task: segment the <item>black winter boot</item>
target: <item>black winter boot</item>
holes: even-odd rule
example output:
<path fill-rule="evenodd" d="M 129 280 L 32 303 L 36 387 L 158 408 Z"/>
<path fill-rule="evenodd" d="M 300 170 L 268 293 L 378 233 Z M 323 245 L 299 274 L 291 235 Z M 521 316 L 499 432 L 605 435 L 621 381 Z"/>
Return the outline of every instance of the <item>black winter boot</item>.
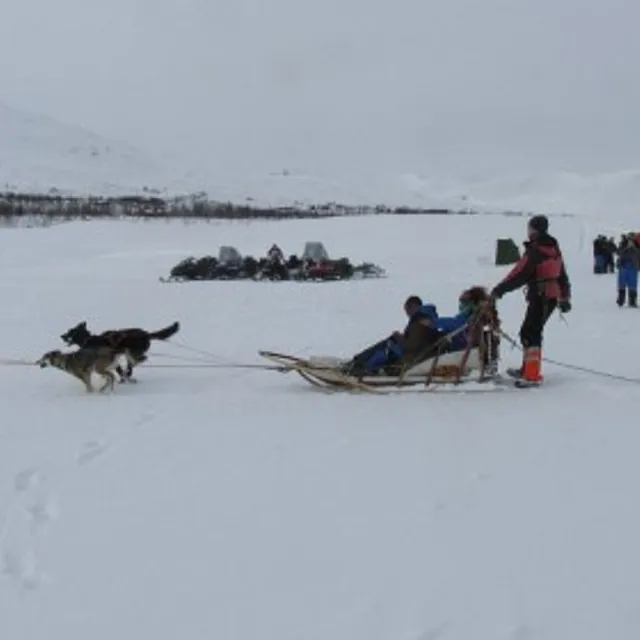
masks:
<path fill-rule="evenodd" d="M 629 292 L 629 306 L 632 307 L 637 308 L 638 304 L 637 303 L 637 291 L 631 290 Z"/>
<path fill-rule="evenodd" d="M 506 369 L 506 373 L 510 378 L 517 379 L 521 379 L 523 375 L 523 367 L 519 367 L 521 368 L 508 368 Z"/>
<path fill-rule="evenodd" d="M 626 289 L 619 289 L 618 291 L 617 304 L 620 308 L 621 307 L 625 304 L 626 293 Z"/>

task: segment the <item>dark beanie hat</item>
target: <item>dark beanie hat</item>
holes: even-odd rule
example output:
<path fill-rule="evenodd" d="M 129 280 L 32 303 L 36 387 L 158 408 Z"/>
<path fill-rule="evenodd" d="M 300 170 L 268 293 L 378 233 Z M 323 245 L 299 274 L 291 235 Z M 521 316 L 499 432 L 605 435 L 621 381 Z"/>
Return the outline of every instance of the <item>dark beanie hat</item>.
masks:
<path fill-rule="evenodd" d="M 529 228 L 541 234 L 547 233 L 549 228 L 549 222 L 547 217 L 543 215 L 536 215 L 530 219 L 528 224 Z"/>

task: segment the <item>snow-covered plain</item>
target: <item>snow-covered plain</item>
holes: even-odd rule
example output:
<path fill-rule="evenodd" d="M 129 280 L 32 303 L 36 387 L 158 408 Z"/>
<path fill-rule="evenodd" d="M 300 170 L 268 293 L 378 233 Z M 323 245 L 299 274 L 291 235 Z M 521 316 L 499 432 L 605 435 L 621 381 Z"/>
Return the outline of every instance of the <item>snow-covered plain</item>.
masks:
<path fill-rule="evenodd" d="M 139 385 L 119 385 L 111 396 L 87 396 L 80 383 L 59 371 L 26 366 L 1 365 L 2 417 L 0 424 L 0 629 L 7 640 L 223 639 L 228 640 L 630 640 L 640 635 L 640 562 L 636 551 L 640 528 L 634 489 L 638 483 L 636 411 L 640 386 L 547 365 L 545 388 L 523 391 L 376 396 L 324 394 L 306 386 L 300 378 L 268 371 L 174 367 L 198 356 L 187 347 L 215 354 L 214 363 L 257 363 L 258 348 L 305 354 L 349 354 L 404 323 L 400 304 L 412 292 L 435 301 L 443 312 L 455 309 L 458 292 L 468 285 L 496 283 L 505 270 L 491 266 L 496 236 L 522 237 L 524 220 L 504 217 L 383 217 L 268 223 L 72 223 L 45 229 L 4 229 L 0 234 L 0 357 L 33 360 L 52 348 L 64 348 L 58 335 L 84 318 L 95 331 L 134 325 L 156 330 L 179 318 L 183 326 L 173 343 L 155 343 L 149 363 L 138 370 Z M 637 313 L 615 308 L 613 277 L 591 275 L 589 225 L 566 218 L 553 220 L 553 230 L 563 243 L 574 286 L 575 308 L 565 324 L 555 317 L 547 329 L 546 354 L 558 360 L 634 376 Z M 332 254 L 379 262 L 390 271 L 386 280 L 328 284 L 211 283 L 161 284 L 157 279 L 184 255 L 215 252 L 220 244 L 234 244 L 247 253 L 262 252 L 275 240 L 289 253 L 300 251 L 305 240 L 322 240 Z M 500 305 L 506 330 L 517 334 L 523 299 L 516 292 Z M 518 354 L 504 348 L 505 364 L 518 362 Z"/>

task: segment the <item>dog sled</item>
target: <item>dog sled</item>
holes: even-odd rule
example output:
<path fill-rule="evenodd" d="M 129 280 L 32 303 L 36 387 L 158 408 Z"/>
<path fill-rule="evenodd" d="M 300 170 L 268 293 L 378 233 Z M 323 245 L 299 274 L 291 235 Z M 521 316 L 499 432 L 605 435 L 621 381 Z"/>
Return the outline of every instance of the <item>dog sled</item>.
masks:
<path fill-rule="evenodd" d="M 443 336 L 433 344 L 429 345 L 409 363 L 398 366 L 383 367 L 380 371 L 373 373 L 353 372 L 352 361 L 336 357 L 310 357 L 306 358 L 270 351 L 260 351 L 258 355 L 277 365 L 281 372 L 294 372 L 313 385 L 327 390 L 358 391 L 381 393 L 413 389 L 428 390 L 454 389 L 466 391 L 471 390 L 490 390 L 503 388 L 505 381 L 498 371 L 500 338 L 499 322 L 493 308 L 484 305 L 478 309 L 464 326 Z M 461 349 L 452 349 L 454 338 L 463 332 L 467 338 L 466 346 Z"/>
<path fill-rule="evenodd" d="M 442 391 L 446 390 L 471 391 L 486 391 L 502 388 L 505 381 L 495 368 L 481 366 L 477 350 L 472 350 L 465 365 L 463 353 L 448 354 L 440 358 L 430 358 L 404 372 L 393 375 L 380 374 L 367 376 L 355 376 L 344 371 L 346 362 L 336 357 L 318 357 L 300 358 L 296 356 L 261 350 L 258 355 L 279 366 L 282 372 L 295 372 L 311 385 L 330 391 L 360 391 L 372 393 L 385 393 L 403 391 Z"/>

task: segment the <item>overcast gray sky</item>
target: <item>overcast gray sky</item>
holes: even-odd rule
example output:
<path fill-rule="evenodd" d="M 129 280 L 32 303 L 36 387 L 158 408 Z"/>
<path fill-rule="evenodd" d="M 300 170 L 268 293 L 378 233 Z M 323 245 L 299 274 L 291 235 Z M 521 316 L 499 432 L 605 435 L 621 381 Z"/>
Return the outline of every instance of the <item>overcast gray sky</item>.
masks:
<path fill-rule="evenodd" d="M 177 154 L 219 172 L 292 170 L 336 174 L 356 170 L 490 175 L 507 171 L 573 170 L 596 171 L 640 166 L 640 4 L 639 0 L 261 0 L 24 0 L 4 4 L 0 26 L 0 100 L 35 110 L 154 151 Z"/>

